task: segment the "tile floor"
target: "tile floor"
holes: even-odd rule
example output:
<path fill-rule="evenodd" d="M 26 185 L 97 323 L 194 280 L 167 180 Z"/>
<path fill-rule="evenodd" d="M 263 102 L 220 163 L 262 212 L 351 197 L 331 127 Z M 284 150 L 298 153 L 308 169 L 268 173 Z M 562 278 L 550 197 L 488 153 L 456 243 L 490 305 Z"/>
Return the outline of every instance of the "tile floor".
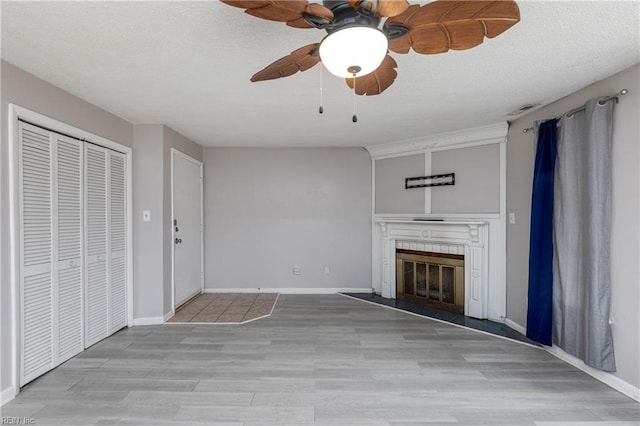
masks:
<path fill-rule="evenodd" d="M 278 298 L 278 293 L 203 293 L 179 308 L 174 316 L 167 322 L 213 323 L 238 324 L 269 316 Z"/>

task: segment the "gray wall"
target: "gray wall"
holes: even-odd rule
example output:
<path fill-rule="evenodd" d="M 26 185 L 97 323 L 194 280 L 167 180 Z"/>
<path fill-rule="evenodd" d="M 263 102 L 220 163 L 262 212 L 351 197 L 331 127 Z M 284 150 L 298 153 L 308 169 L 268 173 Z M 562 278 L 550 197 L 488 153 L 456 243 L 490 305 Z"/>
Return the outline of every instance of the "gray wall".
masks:
<path fill-rule="evenodd" d="M 431 213 L 462 213 L 466 214 L 475 213 L 499 213 L 500 207 L 500 144 L 490 144 L 481 146 L 433 152 L 431 174 L 435 175 L 455 172 L 455 186 L 431 187 Z"/>
<path fill-rule="evenodd" d="M 431 193 L 431 212 L 446 214 L 471 214 L 500 213 L 500 144 L 492 144 L 480 146 L 431 152 L 431 175 L 455 172 L 456 181 L 454 186 L 434 187 L 428 189 Z M 405 189 L 405 178 L 425 175 L 425 154 L 375 160 L 375 214 L 418 214 L 425 213 L 425 189 Z"/>
<path fill-rule="evenodd" d="M 171 229 L 171 149 L 174 148 L 202 162 L 202 147 L 166 126 L 159 124 L 135 124 L 134 129 L 134 274 L 135 281 L 134 296 L 134 318 L 159 318 L 171 312 L 172 294 L 171 247 L 173 243 Z M 145 210 L 151 210 L 151 222 L 143 222 L 141 213 Z"/>
<path fill-rule="evenodd" d="M 204 150 L 205 176 L 205 285 L 207 289 L 228 288 L 371 288 L 371 161 L 366 150 L 357 148 L 316 149 L 296 148 L 260 149 L 208 148 Z M 301 267 L 301 275 L 293 276 L 292 271 L 293 266 Z M 324 267 L 329 267 L 330 273 L 325 275 Z"/>
<path fill-rule="evenodd" d="M 159 267 L 163 261 L 163 200 L 164 196 L 163 187 L 163 126 L 158 124 L 136 124 L 134 128 L 133 167 L 133 236 L 134 292 L 134 318 L 142 318 L 159 317 L 163 315 L 163 288 L 164 280 L 163 269 Z M 149 210 L 151 215 L 149 222 L 143 222 L 142 214 L 143 210 Z"/>
<path fill-rule="evenodd" d="M 548 106 L 515 121 L 509 128 L 507 151 L 507 211 L 516 214 L 516 224 L 507 227 L 507 317 L 521 325 L 526 327 L 530 211 L 531 205 L 531 190 L 535 149 L 535 136 L 530 132 L 524 135 L 521 130 L 532 126 L 535 121 L 551 118 L 583 104 L 590 98 L 616 93 L 625 87 L 630 92 L 621 99 L 614 112 L 613 151 L 612 235 L 611 240 L 612 295 L 611 314 L 617 369 L 615 375 L 636 387 L 640 387 L 640 334 L 638 330 L 640 322 L 640 271 L 639 267 L 640 251 L 640 189 L 639 160 L 640 66 L 636 66 L 592 85 Z"/>
<path fill-rule="evenodd" d="M 425 154 L 414 155 L 378 160 L 375 161 L 375 214 L 412 213 L 424 213 L 425 209 L 425 193 L 423 189 L 405 189 L 405 178 L 423 176 L 425 171 Z"/>
<path fill-rule="evenodd" d="M 1 201 L 0 214 L 1 240 L 0 275 L 0 389 L 5 390 L 12 384 L 11 372 L 12 354 L 11 350 L 12 310 L 9 249 L 9 238 L 10 232 L 9 213 L 8 126 L 8 104 L 12 103 L 127 146 L 133 146 L 133 125 L 27 73 L 4 61 L 1 61 L 1 97 L 2 131 L 0 153 L 1 162 L 0 167 L 0 197 Z"/>

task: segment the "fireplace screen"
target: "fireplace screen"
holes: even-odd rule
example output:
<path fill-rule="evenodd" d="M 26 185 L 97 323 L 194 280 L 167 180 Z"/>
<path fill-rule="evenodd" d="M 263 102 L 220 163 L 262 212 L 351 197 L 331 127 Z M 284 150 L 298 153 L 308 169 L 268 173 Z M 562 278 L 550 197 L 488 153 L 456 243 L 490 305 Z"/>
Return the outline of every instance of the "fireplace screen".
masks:
<path fill-rule="evenodd" d="M 460 255 L 454 255 L 397 249 L 396 254 L 396 299 L 431 305 L 435 307 L 457 312 L 464 313 L 464 257 Z"/>

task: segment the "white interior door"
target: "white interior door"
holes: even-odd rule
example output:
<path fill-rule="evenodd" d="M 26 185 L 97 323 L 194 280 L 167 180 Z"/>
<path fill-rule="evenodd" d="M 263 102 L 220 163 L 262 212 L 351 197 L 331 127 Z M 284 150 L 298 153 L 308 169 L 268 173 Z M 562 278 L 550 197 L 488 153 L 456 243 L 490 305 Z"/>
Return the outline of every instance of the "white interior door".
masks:
<path fill-rule="evenodd" d="M 109 290 L 107 262 L 108 258 L 108 216 L 109 194 L 107 190 L 107 149 L 89 144 L 85 144 L 85 170 L 86 252 L 85 316 L 86 320 L 85 347 L 88 347 L 101 340 L 109 335 L 109 318 L 108 314 Z"/>
<path fill-rule="evenodd" d="M 127 325 L 127 297 L 126 293 L 127 285 L 126 263 L 127 255 L 126 213 L 127 209 L 126 196 L 126 155 L 110 150 L 108 155 L 109 163 L 109 232 L 109 281 L 110 289 L 109 298 L 110 334 L 115 332 Z"/>
<path fill-rule="evenodd" d="M 173 233 L 173 257 L 174 307 L 178 306 L 203 290 L 202 230 L 202 163 L 175 150 L 172 150 L 172 179 Z"/>
<path fill-rule="evenodd" d="M 20 385 L 23 385 L 54 367 L 54 302 L 53 261 L 52 152 L 52 145 L 49 132 L 28 124 L 20 123 L 20 169 L 21 257 L 20 303 L 21 307 L 21 361 Z"/>
<path fill-rule="evenodd" d="M 82 143 L 25 123 L 20 123 L 21 177 L 22 280 L 21 285 L 21 366 L 20 385 L 23 385 L 85 349 L 83 343 L 82 264 Z"/>
<path fill-rule="evenodd" d="M 58 359 L 56 365 L 63 362 L 84 350 L 83 291 L 83 234 L 82 177 L 83 143 L 77 140 L 56 135 L 55 153 L 56 163 L 54 202 L 55 212 L 54 242 L 55 254 L 54 260 L 57 289 L 54 293 L 54 308 L 57 313 L 57 333 Z"/>
<path fill-rule="evenodd" d="M 19 375 L 18 385 L 22 386 L 79 353 L 87 347 L 127 325 L 128 315 L 129 266 L 128 231 L 128 179 L 129 173 L 127 155 L 40 127 L 18 121 L 18 175 L 19 205 L 17 209 L 19 228 L 18 246 L 20 263 L 18 286 L 18 302 L 19 328 L 16 332 Z"/>

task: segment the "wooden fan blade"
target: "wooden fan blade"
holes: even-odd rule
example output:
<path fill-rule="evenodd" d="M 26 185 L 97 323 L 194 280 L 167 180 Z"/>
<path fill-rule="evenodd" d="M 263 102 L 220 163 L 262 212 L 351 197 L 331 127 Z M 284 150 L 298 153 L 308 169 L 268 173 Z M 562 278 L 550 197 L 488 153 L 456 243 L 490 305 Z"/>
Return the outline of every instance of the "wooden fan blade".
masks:
<path fill-rule="evenodd" d="M 262 7 L 247 9 L 246 13 L 260 18 L 274 21 L 285 22 L 292 21 L 301 18 L 308 4 L 305 0 L 300 1 L 280 2 L 285 4 L 281 5 L 274 1 Z"/>
<path fill-rule="evenodd" d="M 245 9 L 246 13 L 260 18 L 274 21 L 285 22 L 290 26 L 298 28 L 313 28 L 314 26 L 307 22 L 304 18 L 306 14 L 329 21 L 333 20 L 333 14 L 331 10 L 319 4 L 315 3 L 310 4 L 307 0 L 219 0 L 223 3 L 236 7 Z"/>
<path fill-rule="evenodd" d="M 405 0 L 377 0 L 377 8 L 375 16 L 380 17 L 389 17 L 398 15 L 404 12 L 409 7 L 409 3 Z M 368 15 L 372 15 L 371 9 L 375 6 L 375 1 L 352 0 L 348 0 L 349 5 L 353 8 L 357 10 L 364 7 L 364 13 Z"/>
<path fill-rule="evenodd" d="M 275 79 L 289 76 L 301 71 L 305 71 L 311 68 L 321 61 L 318 54 L 318 50 L 320 43 L 314 43 L 295 50 L 291 54 L 279 59 L 252 76 L 251 81 L 254 82 Z"/>
<path fill-rule="evenodd" d="M 406 35 L 390 41 L 389 50 L 399 53 L 408 53 L 410 47 L 416 52 L 423 54 L 432 54 L 446 52 L 451 49 L 456 50 L 465 50 L 476 46 L 482 43 L 485 37 L 493 38 L 515 25 L 520 19 L 519 9 L 515 1 L 509 0 L 483 1 L 472 0 L 462 1 L 438 0 L 423 6 L 412 5 L 401 14 L 387 19 L 384 25 L 402 25 L 410 29 Z"/>
<path fill-rule="evenodd" d="M 395 68 L 397 68 L 397 63 L 391 56 L 387 55 L 384 59 L 379 67 L 373 72 L 364 76 L 355 78 L 355 94 L 371 96 L 380 94 L 390 86 L 394 82 L 397 75 Z M 346 78 L 345 80 L 348 86 L 353 90 L 354 78 Z"/>
<path fill-rule="evenodd" d="M 408 34 L 402 37 L 390 40 L 389 39 L 388 49 L 394 52 L 404 54 L 409 53 L 411 46 L 411 39 Z"/>
<path fill-rule="evenodd" d="M 334 16 L 333 12 L 329 9 L 317 3 L 310 3 L 306 9 L 306 13 L 318 17 L 326 19 L 330 21 L 333 20 Z"/>
<path fill-rule="evenodd" d="M 265 6 L 265 5 L 270 3 L 270 1 L 260 0 L 219 0 L 223 3 L 236 7 L 244 9 L 256 8 Z"/>
<path fill-rule="evenodd" d="M 322 28 L 333 20 L 334 16 L 331 10 L 317 3 L 311 3 L 306 6 L 305 12 L 301 17 L 295 20 L 286 22 L 288 26 L 299 28 L 307 28 L 311 27 Z M 312 17 L 312 23 L 310 24 L 305 17 Z"/>
<path fill-rule="evenodd" d="M 376 15 L 379 17 L 391 17 L 399 15 L 403 13 L 409 7 L 409 3 L 405 0 L 378 0 L 378 9 Z"/>

